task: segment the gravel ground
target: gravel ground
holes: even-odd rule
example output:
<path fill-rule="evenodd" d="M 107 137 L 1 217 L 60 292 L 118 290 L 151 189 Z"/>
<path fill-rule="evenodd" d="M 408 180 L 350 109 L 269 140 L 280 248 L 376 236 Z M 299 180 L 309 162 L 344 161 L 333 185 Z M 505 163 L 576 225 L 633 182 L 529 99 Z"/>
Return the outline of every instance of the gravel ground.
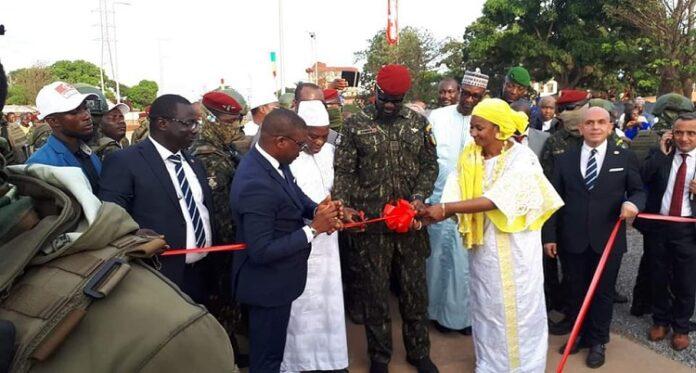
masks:
<path fill-rule="evenodd" d="M 648 347 L 674 360 L 679 361 L 691 367 L 696 367 L 696 333 L 691 333 L 692 343 L 689 348 L 680 352 L 674 351 L 670 346 L 670 336 L 660 342 L 650 342 L 647 338 L 647 331 L 653 322 L 649 314 L 639 318 L 629 314 L 633 288 L 642 252 L 642 235 L 632 227 L 628 232 L 628 251 L 624 256 L 617 282 L 617 288 L 620 293 L 629 297 L 629 302 L 625 304 L 615 304 L 613 317 L 612 330 Z"/>

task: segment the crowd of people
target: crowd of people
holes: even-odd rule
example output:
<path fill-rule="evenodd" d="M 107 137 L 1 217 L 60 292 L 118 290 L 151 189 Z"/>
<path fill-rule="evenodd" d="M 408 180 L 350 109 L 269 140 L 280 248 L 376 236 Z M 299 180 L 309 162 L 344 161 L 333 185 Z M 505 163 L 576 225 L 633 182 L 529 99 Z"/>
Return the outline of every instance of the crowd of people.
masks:
<path fill-rule="evenodd" d="M 691 218 L 696 210 L 696 115 L 692 101 L 675 93 L 658 97 L 649 114 L 644 98 L 617 103 L 583 89 L 563 89 L 558 94 L 536 97 L 528 70 L 518 66 L 508 70 L 500 93 L 488 91 L 489 77 L 479 69 L 467 71 L 462 79 L 446 78 L 438 86 L 438 107 L 432 109 L 416 101 L 404 102 L 412 81 L 408 68 L 393 64 L 379 69 L 371 102 L 353 115 L 342 110 L 341 89 L 301 82 L 292 95 L 278 98 L 272 90 L 252 92 L 248 99 L 230 87 L 205 93 L 197 103 L 172 93 L 157 97 L 141 116 L 139 128 L 127 140 L 125 116 L 131 109 L 125 104 L 111 104 L 97 88 L 56 81 L 42 88 L 36 97 L 37 115 L 4 116 L 0 149 L 8 162 L 81 168 L 86 187 L 103 202 L 121 205 L 142 228 L 163 236 L 170 248 L 193 249 L 240 242 L 247 248 L 231 253 L 199 253 L 159 257 L 154 265 L 195 302 L 205 305 L 228 332 L 237 365 L 258 372 L 346 371 L 349 365 L 345 317 L 364 326 L 371 373 L 387 372 L 393 349 L 389 298 L 395 295 L 403 323 L 402 334 L 408 362 L 420 372 L 438 372 L 430 356 L 429 328 L 473 337 L 477 372 L 544 372 L 550 334 L 569 335 L 614 225 L 620 220 L 619 232 L 580 334 L 570 353 L 587 348 L 586 365 L 594 369 L 604 365 L 614 303 L 629 300 L 614 289 L 626 246 L 626 224 L 633 224 L 644 236 L 644 251 L 632 296 L 632 315 L 652 314 L 653 325 L 645 334 L 652 342 L 670 338 L 672 348 L 680 352 L 689 346 L 696 291 L 696 226 L 693 222 L 648 220 L 639 216 L 640 211 L 674 218 Z M 415 216 L 407 233 L 392 232 L 384 223 L 366 224 L 365 219 L 380 217 L 386 204 L 406 199 Z M 551 310 L 565 315 L 559 322 L 549 321 Z"/>

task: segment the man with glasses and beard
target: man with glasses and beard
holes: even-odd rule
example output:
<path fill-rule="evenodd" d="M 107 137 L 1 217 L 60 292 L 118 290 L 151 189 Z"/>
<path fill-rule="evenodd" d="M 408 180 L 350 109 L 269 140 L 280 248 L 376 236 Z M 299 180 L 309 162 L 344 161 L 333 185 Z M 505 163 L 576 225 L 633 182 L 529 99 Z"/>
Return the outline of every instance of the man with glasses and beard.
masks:
<path fill-rule="evenodd" d="M 38 119 L 45 120 L 52 129 L 52 133 L 48 138 L 46 144 L 39 149 L 27 160 L 27 164 L 36 163 L 57 166 L 80 167 L 88 180 L 94 194 L 98 194 L 101 168 L 101 162 L 86 143 L 91 139 L 94 133 L 94 128 L 87 104 L 88 99 L 96 96 L 92 94 L 82 94 L 69 84 L 57 81 L 41 88 L 36 98 L 37 108 L 39 112 Z"/>
<path fill-rule="evenodd" d="M 447 220 L 428 227 L 431 251 L 431 256 L 427 261 L 427 273 L 429 301 L 428 313 L 436 328 L 442 332 L 457 331 L 467 335 L 471 335 L 471 323 L 469 305 L 469 274 L 468 253 L 462 242 L 456 221 Z M 489 78 L 477 69 L 474 71 L 466 71 L 461 83 L 461 90 L 457 93 L 458 105 L 452 105 L 433 110 L 428 118 L 433 127 L 433 134 L 436 139 L 439 169 L 438 176 L 433 193 L 429 198 L 429 204 L 436 204 L 440 202 L 445 183 L 450 173 L 455 170 L 461 151 L 470 139 L 470 124 L 472 109 L 484 98 Z"/>
<path fill-rule="evenodd" d="M 438 171 L 435 141 L 426 118 L 403 106 L 403 100 L 412 83 L 408 69 L 401 65 L 385 65 L 377 74 L 375 90 L 375 106 L 354 115 L 346 121 L 342 141 L 337 145 L 334 164 L 335 174 L 333 197 L 373 217 L 379 217 L 385 204 L 400 199 L 408 199 L 415 208 L 424 207 L 424 199 L 432 194 Z M 348 267 L 360 274 L 349 287 L 355 287 L 355 294 L 361 294 L 362 314 L 367 336 L 368 351 L 371 362 L 370 372 L 387 372 L 392 352 L 391 328 L 389 308 L 389 294 L 390 274 L 394 274 L 399 288 L 398 295 L 401 315 L 403 320 L 403 335 L 408 361 L 421 372 L 438 372 L 429 355 L 429 344 L 427 307 L 428 301 L 425 268 L 426 259 L 430 254 L 427 231 L 422 230 L 399 234 L 389 231 L 384 224 L 372 224 L 367 227 L 366 232 L 358 234 L 351 233 L 352 244 L 346 257 Z"/>
<path fill-rule="evenodd" d="M 169 94 L 158 97 L 152 104 L 150 112 L 150 133 L 148 138 L 135 145 L 107 156 L 104 163 L 99 195 L 102 200 L 115 203 L 124 208 L 143 229 L 149 229 L 163 235 L 171 248 L 194 248 L 211 246 L 214 241 L 211 220 L 214 216 L 212 195 L 208 185 L 206 172 L 200 163 L 186 151 L 197 135 L 200 123 L 193 105 L 183 97 Z M 205 252 L 183 255 L 159 257 L 162 273 L 177 285 L 197 303 L 203 303 L 207 298 L 207 290 L 203 281 L 206 269 Z"/>

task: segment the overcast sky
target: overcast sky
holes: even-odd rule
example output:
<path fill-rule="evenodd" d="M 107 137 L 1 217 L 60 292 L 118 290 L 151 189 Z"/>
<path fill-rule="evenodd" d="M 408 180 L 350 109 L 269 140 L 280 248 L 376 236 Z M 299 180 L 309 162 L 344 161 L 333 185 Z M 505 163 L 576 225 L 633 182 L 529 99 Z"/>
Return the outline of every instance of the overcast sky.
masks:
<path fill-rule="evenodd" d="M 278 0 L 198 0 L 185 2 L 154 0 L 117 0 L 115 21 L 118 44 L 118 69 L 121 82 L 130 86 L 142 79 L 156 80 L 160 85 L 160 93 L 178 93 L 193 99 L 218 85 L 220 79 L 243 92 L 250 86 L 252 77 L 270 71 L 270 51 L 279 51 Z M 0 5 L 0 21 L 7 29 L 6 36 L 0 36 L 0 59 L 8 71 L 38 63 L 50 64 L 61 59 L 84 59 L 99 65 L 101 57 L 99 17 L 99 0 L 1 0 Z M 366 47 L 368 39 L 386 25 L 387 0 L 320 1 L 316 0 L 282 0 L 286 84 L 307 79 L 304 69 L 312 64 L 312 53 L 309 32 L 316 32 L 318 60 L 331 65 L 363 67 L 354 61 L 353 53 Z M 429 30 L 438 40 L 449 36 L 460 38 L 468 24 L 480 16 L 483 0 L 400 0 L 399 5 L 399 27 L 413 26 Z M 114 0 L 108 0 L 109 12 Z M 106 73 L 113 77 L 109 66 Z"/>

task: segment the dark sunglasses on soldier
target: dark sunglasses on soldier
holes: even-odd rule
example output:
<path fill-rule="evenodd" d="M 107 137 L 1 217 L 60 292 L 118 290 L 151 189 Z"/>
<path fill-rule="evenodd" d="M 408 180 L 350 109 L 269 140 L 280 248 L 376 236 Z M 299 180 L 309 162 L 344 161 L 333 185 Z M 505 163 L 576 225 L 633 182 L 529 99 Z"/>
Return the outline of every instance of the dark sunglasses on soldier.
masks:
<path fill-rule="evenodd" d="M 390 96 L 385 93 L 378 87 L 376 87 L 377 97 L 378 100 L 387 103 L 397 104 L 401 104 L 403 101 L 403 96 L 399 97 Z"/>

